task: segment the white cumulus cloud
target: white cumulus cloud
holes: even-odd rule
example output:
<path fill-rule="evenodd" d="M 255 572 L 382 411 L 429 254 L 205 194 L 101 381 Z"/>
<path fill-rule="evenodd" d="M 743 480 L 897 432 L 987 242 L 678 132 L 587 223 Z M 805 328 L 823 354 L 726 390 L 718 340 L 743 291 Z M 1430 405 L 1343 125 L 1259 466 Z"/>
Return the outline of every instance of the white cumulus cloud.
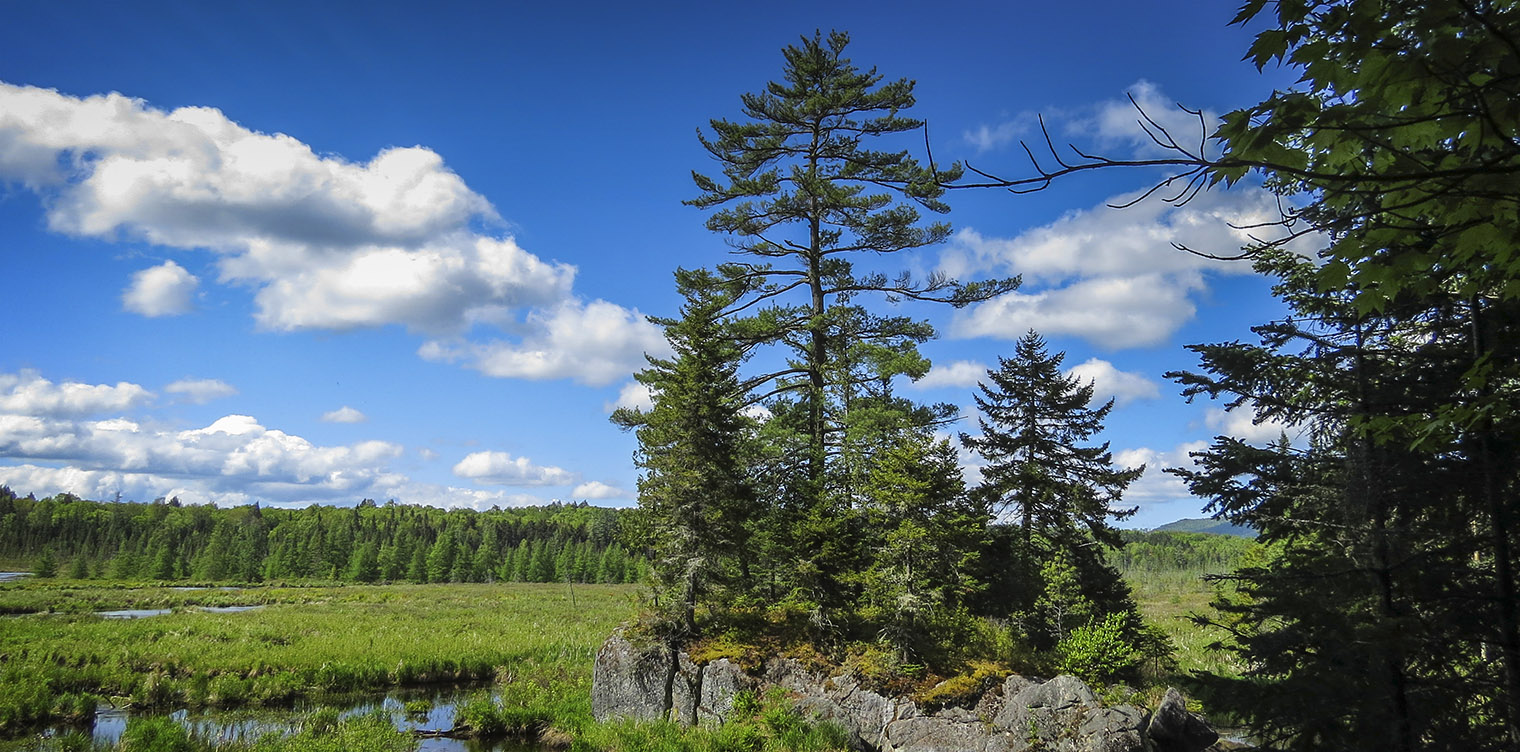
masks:
<path fill-rule="evenodd" d="M 1011 292 L 956 314 L 951 327 L 952 335 L 959 337 L 990 337 L 1014 340 L 1033 329 L 1045 335 L 1068 335 L 1081 337 L 1108 349 L 1148 346 L 1162 343 L 1195 314 L 1196 306 L 1186 295 L 1202 285 L 1195 277 L 1184 282 L 1160 275 L 1143 275 L 1138 277 L 1103 277 L 1078 281 L 1067 286 L 1034 293 Z"/>
<path fill-rule="evenodd" d="M 1125 97 L 1107 100 L 1097 105 L 1087 117 L 1078 117 L 1066 130 L 1074 134 L 1090 133 L 1098 137 L 1101 146 L 1126 145 L 1142 156 L 1175 156 L 1175 152 L 1163 148 L 1156 140 L 1165 142 L 1168 138 L 1195 154 L 1212 146 L 1205 138 L 1220 124 L 1219 114 L 1204 109 L 1201 117 L 1182 110 L 1177 101 L 1167 96 L 1155 83 L 1142 79 L 1127 88 Z M 1155 136 L 1147 135 L 1147 129 Z"/>
<path fill-rule="evenodd" d="M 239 393 L 236 388 L 220 380 L 214 379 L 183 379 L 171 383 L 164 387 L 164 391 L 178 396 L 185 401 L 196 404 L 203 404 L 214 400 L 231 396 Z"/>
<path fill-rule="evenodd" d="M 1039 118 L 1042 113 L 1051 133 L 1061 133 L 1071 137 L 1091 137 L 1097 144 L 1078 144 L 1090 152 L 1099 148 L 1129 147 L 1121 156 L 1158 156 L 1166 153 L 1146 131 L 1147 127 L 1160 139 L 1170 138 L 1190 150 L 1198 149 L 1203 138 L 1217 126 L 1220 120 L 1217 113 L 1205 110 L 1202 118 L 1184 111 L 1153 82 L 1142 79 L 1126 88 L 1124 95 L 1083 107 L 1071 109 L 1051 108 L 1041 113 L 1021 111 L 995 124 L 983 124 L 963 133 L 963 139 L 981 151 L 999 149 L 1020 140 L 1028 142 L 1042 162 L 1054 163 L 1039 129 Z M 1080 156 L 1059 146 L 1063 159 L 1076 162 Z M 1069 139 L 1056 138 L 1055 143 L 1060 144 Z"/>
<path fill-rule="evenodd" d="M 578 480 L 576 474 L 558 467 L 534 465 L 527 457 L 515 457 L 506 452 L 482 451 L 469 454 L 453 467 L 454 475 L 483 483 L 508 486 L 558 486 L 575 484 Z"/>
<path fill-rule="evenodd" d="M 1123 194 L 1100 206 L 1071 213 L 1050 224 L 1028 230 L 1013 238 L 989 238 L 969 228 L 959 231 L 941 257 L 940 269 L 960 279 L 985 273 L 1023 275 L 1023 288 L 957 313 L 950 331 L 960 337 L 982 336 L 1015 339 L 1032 328 L 1044 333 L 1080 336 L 1110 350 L 1159 344 L 1196 315 L 1195 296 L 1206 289 L 1211 275 L 1251 274 L 1247 263 L 1216 261 L 1178 249 L 1177 245 L 1205 252 L 1233 253 L 1250 242 L 1249 232 L 1232 227 L 1268 221 L 1277 216 L 1276 199 L 1260 189 L 1205 193 L 1181 208 L 1153 199 L 1121 210 L 1106 205 L 1135 198 L 1139 193 Z"/>
<path fill-rule="evenodd" d="M 126 310 L 149 317 L 173 316 L 189 312 L 192 307 L 192 299 L 200 280 L 175 262 L 171 260 L 159 265 L 134 273 L 129 286 L 123 294 L 123 305 Z"/>
<path fill-rule="evenodd" d="M 624 490 L 599 481 L 589 481 L 576 486 L 571 493 L 571 497 L 579 499 L 614 499 L 629 498 L 630 494 Z"/>
<path fill-rule="evenodd" d="M 963 388 L 972 387 L 986 378 L 988 369 L 986 365 L 980 362 L 965 360 L 959 360 L 946 363 L 935 363 L 927 374 L 910 384 L 913 388 L 926 389 L 946 387 Z"/>
<path fill-rule="evenodd" d="M 1252 407 L 1244 404 L 1232 410 L 1221 408 L 1210 408 L 1205 415 L 1205 425 L 1218 434 L 1232 437 L 1250 443 L 1259 444 L 1268 444 L 1276 441 L 1285 433 L 1291 441 L 1299 438 L 1300 431 L 1294 427 L 1278 421 L 1260 419 Z"/>
<path fill-rule="evenodd" d="M 592 386 L 604 386 L 625 377 L 645 363 L 645 353 L 661 356 L 670 352 L 662 331 L 638 312 L 603 300 L 587 303 L 571 300 L 551 309 L 531 312 L 526 323 L 529 333 L 519 342 L 500 341 L 485 343 L 432 340 L 423 345 L 418 354 L 427 359 L 460 362 L 490 376 L 536 380 L 570 379 Z"/>
<path fill-rule="evenodd" d="M 650 389 L 643 383 L 636 381 L 630 381 L 622 386 L 616 399 L 610 402 L 604 403 L 604 411 L 611 412 L 620 408 L 626 408 L 644 412 L 650 411 L 653 407 L 653 395 Z"/>
<path fill-rule="evenodd" d="M 644 318 L 603 300 L 587 305 L 572 300 L 573 266 L 541 259 L 520 247 L 513 238 L 480 230 L 502 225 L 495 208 L 446 165 L 440 155 L 423 146 L 390 147 L 362 162 L 322 153 L 290 135 L 250 130 L 210 106 L 163 110 L 118 93 L 78 97 L 51 90 L 0 82 L 0 183 L 22 184 L 43 198 L 48 226 L 58 233 L 108 240 L 134 239 L 169 248 L 204 250 L 214 255 L 219 283 L 243 286 L 253 293 L 256 323 L 272 331 L 397 326 L 479 350 L 463 361 L 492 375 L 528 378 L 573 378 L 595 385 L 623 376 L 650 339 Z M 156 317 L 187 311 L 199 280 L 173 261 L 137 273 L 122 300 L 129 310 Z M 524 338 L 479 344 L 461 338 L 476 325 L 520 320 L 526 310 L 528 323 L 505 333 Z M 583 327 L 576 334 L 560 331 L 563 326 Z"/>
<path fill-rule="evenodd" d="M 20 492 L 47 495 L 66 491 L 85 498 L 110 499 L 118 493 L 130 500 L 178 497 L 186 503 L 304 505 L 315 503 L 348 504 L 363 498 L 394 499 L 413 504 L 480 509 L 548 503 L 532 494 L 421 483 L 388 468 L 405 454 L 404 448 L 391 442 L 368 440 L 340 446 L 321 446 L 302 437 L 265 426 L 253 416 L 229 414 L 203 427 L 184 429 L 165 426 L 149 418 L 93 417 L 100 414 L 144 406 L 153 395 L 135 384 L 98 385 L 73 382 L 54 383 L 33 372 L 0 375 L 0 483 Z M 534 482 L 507 485 L 571 485 L 579 479 L 559 468 L 543 468 L 508 460 L 499 472 L 516 473 Z M 166 387 L 167 392 L 189 398 L 229 394 L 232 388 L 216 380 L 185 380 Z M 417 450 L 424 460 L 437 459 L 433 451 L 423 448 Z M 487 467 L 500 458 L 486 457 Z"/>
<path fill-rule="evenodd" d="M 76 479 L 105 478 L 172 479 L 177 485 L 198 486 L 208 493 L 284 501 L 341 499 L 354 494 L 373 496 L 372 486 L 393 480 L 384 465 L 401 454 L 403 448 L 385 441 L 365 441 L 346 446 L 318 446 L 301 437 L 265 427 L 249 415 L 228 415 L 202 428 L 178 431 L 122 419 L 85 421 L 0 414 L 0 457 L 27 461 L 64 463 L 65 467 L 28 471 L 31 475 L 72 473 Z"/>
<path fill-rule="evenodd" d="M 320 419 L 324 422 L 353 424 L 365 422 L 368 418 L 364 413 L 354 408 L 345 405 L 335 410 L 324 413 Z"/>
<path fill-rule="evenodd" d="M 1121 406 L 1137 400 L 1158 398 L 1160 393 L 1158 384 L 1140 374 L 1118 370 L 1112 363 L 1098 358 L 1092 358 L 1066 371 L 1069 375 L 1074 376 L 1085 382 L 1093 383 L 1095 400 L 1101 402 L 1111 397 L 1115 399 L 1116 404 Z"/>
<path fill-rule="evenodd" d="M 24 370 L 18 373 L 0 373 L 0 414 L 8 413 L 14 416 L 62 417 L 80 417 L 108 412 L 129 410 L 149 402 L 154 397 L 151 392 L 139 385 L 127 382 L 119 382 L 114 385 L 71 382 L 55 383 L 42 377 L 35 371 Z"/>
<path fill-rule="evenodd" d="M 1123 507 L 1164 505 L 1193 498 L 1184 481 L 1176 476 L 1163 471 L 1167 468 L 1177 467 L 1192 469 L 1196 463 L 1188 454 L 1208 448 L 1208 441 L 1195 441 L 1185 443 L 1168 450 L 1142 447 L 1114 451 L 1114 465 L 1127 468 L 1146 467 L 1144 474 L 1127 488 L 1119 506 Z"/>

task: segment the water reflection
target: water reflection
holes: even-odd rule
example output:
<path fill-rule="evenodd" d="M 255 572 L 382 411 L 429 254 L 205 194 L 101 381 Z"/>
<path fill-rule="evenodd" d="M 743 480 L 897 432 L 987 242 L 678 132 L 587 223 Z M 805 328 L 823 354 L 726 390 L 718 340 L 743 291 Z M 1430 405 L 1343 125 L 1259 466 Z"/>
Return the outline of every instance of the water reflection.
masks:
<path fill-rule="evenodd" d="M 159 609 L 129 609 L 93 612 L 98 616 L 109 619 L 135 619 L 170 614 L 174 610 L 167 608 Z M 210 613 L 240 613 L 260 609 L 264 607 L 263 605 L 235 605 L 233 606 L 202 606 L 194 607 L 194 610 Z"/>
<path fill-rule="evenodd" d="M 383 695 L 356 695 L 322 698 L 302 703 L 293 708 L 223 711 L 189 711 L 181 709 L 166 715 L 200 738 L 227 741 L 252 741 L 271 733 L 289 734 L 298 731 L 303 720 L 319 708 L 338 708 L 340 717 L 351 717 L 378 712 L 388 717 L 397 728 L 405 731 L 424 730 L 447 730 L 454 727 L 456 707 L 470 698 L 492 690 L 483 686 L 450 686 L 430 688 L 396 690 Z M 431 738 L 419 739 L 421 752 L 541 752 L 544 747 L 515 740 L 480 740 Z M 147 715 L 103 705 L 97 712 L 90 733 L 96 745 L 115 745 L 120 739 L 130 718 L 139 715 Z M 421 700 L 429 704 L 427 712 L 407 713 L 406 705 Z M 51 730 L 50 735 L 72 730 L 64 726 Z"/>
<path fill-rule="evenodd" d="M 171 613 L 171 609 L 163 608 L 165 609 L 129 609 L 93 612 L 97 615 L 107 619 L 130 619 L 143 618 Z"/>

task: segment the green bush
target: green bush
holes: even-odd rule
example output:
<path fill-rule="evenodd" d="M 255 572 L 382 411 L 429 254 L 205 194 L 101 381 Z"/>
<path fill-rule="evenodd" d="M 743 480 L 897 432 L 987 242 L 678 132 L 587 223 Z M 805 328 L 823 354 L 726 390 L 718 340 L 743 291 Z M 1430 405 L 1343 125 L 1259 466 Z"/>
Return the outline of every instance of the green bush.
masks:
<path fill-rule="evenodd" d="M 1102 619 L 1075 629 L 1056 646 L 1059 669 L 1091 683 L 1105 683 L 1112 679 L 1133 674 L 1144 658 L 1143 654 L 1133 643 L 1127 633 L 1127 620 L 1125 614 L 1111 613 Z"/>

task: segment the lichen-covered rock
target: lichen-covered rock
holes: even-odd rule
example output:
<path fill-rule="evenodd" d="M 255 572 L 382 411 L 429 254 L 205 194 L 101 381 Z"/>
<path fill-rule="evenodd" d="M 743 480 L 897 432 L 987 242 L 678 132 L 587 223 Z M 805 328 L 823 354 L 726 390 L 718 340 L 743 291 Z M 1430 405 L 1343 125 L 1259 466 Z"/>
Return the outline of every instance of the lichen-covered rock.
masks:
<path fill-rule="evenodd" d="M 945 717 L 937 714 L 933 716 L 919 716 L 890 723 L 886 728 L 882 748 L 904 752 L 965 752 L 969 750 L 981 751 L 988 739 L 988 732 L 981 722 L 967 715 L 962 717 Z"/>
<path fill-rule="evenodd" d="M 660 646 L 642 647 L 633 645 L 619 629 L 601 646 L 594 663 L 591 699 L 593 715 L 599 721 L 619 719 L 650 720 L 665 718 L 671 706 L 670 692 L 674 666 L 669 650 Z"/>
<path fill-rule="evenodd" d="M 592 703 L 596 719 L 669 719 L 686 725 L 723 723 L 731 717 L 736 693 L 778 686 L 790 695 L 795 709 L 809 719 L 835 723 L 846 731 L 853 749 L 867 752 L 1199 752 L 1218 738 L 1203 720 L 1187 712 L 1184 698 L 1173 689 L 1152 718 L 1141 708 L 1125 705 L 1104 708 L 1088 686 L 1073 676 L 1059 676 L 1043 683 L 1012 675 L 970 709 L 951 707 L 927 715 L 909 699 L 888 697 L 865 688 L 850 676 L 824 677 L 792 659 L 777 658 L 768 661 L 760 677 L 752 677 L 725 658 L 699 667 L 687 655 L 659 646 L 641 647 L 632 643 L 619 630 L 598 651 L 593 676 Z"/>
<path fill-rule="evenodd" d="M 1078 729 L 1075 741 L 1077 749 L 1083 752 L 1138 752 L 1144 749 L 1142 734 L 1146 713 L 1142 710 L 1128 704 L 1093 710 Z"/>
<path fill-rule="evenodd" d="M 1021 687 L 1010 679 L 1005 688 L 1003 706 L 992 720 L 998 735 L 987 748 L 1013 752 L 1029 747 L 1056 752 L 1140 752 L 1145 748 L 1141 732 L 1145 713 L 1130 706 L 1103 708 L 1090 688 L 1076 677 L 1063 675 L 1042 683 L 1027 683 Z"/>
<path fill-rule="evenodd" d="M 1003 706 L 992 720 L 994 726 L 1017 731 L 1031 728 L 1031 722 L 1043 727 L 1068 716 L 1075 718 L 1086 715 L 1086 710 L 1100 706 L 1097 698 L 1085 684 L 1075 677 L 1063 675 L 1042 683 L 1025 682 L 1020 688 L 1012 676 L 1005 684 Z"/>
<path fill-rule="evenodd" d="M 855 679 L 845 676 L 822 678 L 791 659 L 777 658 L 767 662 L 763 675 L 764 682 L 790 691 L 794 696 L 794 707 L 805 716 L 815 720 L 835 723 L 846 731 L 854 748 L 862 750 L 884 749 L 886 726 L 898 718 L 900 706 L 912 706 L 912 702 L 895 700 L 861 687 Z"/>
<path fill-rule="evenodd" d="M 742 691 L 756 689 L 756 682 L 737 665 L 725 658 L 716 660 L 703 667 L 698 705 L 696 710 L 698 723 L 705 725 L 720 725 L 728 720 L 733 711 L 735 695 Z"/>
<path fill-rule="evenodd" d="M 1200 752 L 1216 742 L 1219 736 L 1207 723 L 1187 710 L 1185 697 L 1175 688 L 1168 688 L 1162 702 L 1152 716 L 1147 729 L 1147 734 L 1152 741 L 1156 752 Z"/>
<path fill-rule="evenodd" d="M 1006 700 L 1018 694 L 1022 689 L 1035 683 L 1029 679 L 1013 673 L 1007 677 L 1002 684 L 985 693 L 979 700 L 974 709 L 974 713 L 982 720 L 990 724 L 1006 704 Z"/>
<path fill-rule="evenodd" d="M 687 726 L 694 725 L 698 722 L 698 708 L 703 680 L 703 668 L 694 663 L 685 652 L 678 652 L 675 659 L 675 669 L 671 684 L 670 719 Z"/>

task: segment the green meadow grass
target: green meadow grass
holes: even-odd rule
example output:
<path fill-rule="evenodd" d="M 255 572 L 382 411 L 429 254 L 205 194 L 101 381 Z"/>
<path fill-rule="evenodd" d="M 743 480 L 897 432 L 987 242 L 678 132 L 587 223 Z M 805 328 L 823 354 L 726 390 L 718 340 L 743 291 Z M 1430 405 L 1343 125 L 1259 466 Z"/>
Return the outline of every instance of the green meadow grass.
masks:
<path fill-rule="evenodd" d="M 555 698 L 556 714 L 589 718 L 590 672 L 596 650 L 613 628 L 636 612 L 636 586 L 585 585 L 511 584 L 487 584 L 256 588 L 240 591 L 104 588 L 22 584 L 0 588 L 0 612 L 15 614 L 42 606 L 64 613 L 12 615 L 0 619 L 0 736 L 9 736 L 38 722 L 86 715 L 98 698 L 137 708 L 272 705 L 328 693 L 442 682 L 531 680 L 547 688 Z M 135 620 L 106 620 L 80 611 L 174 607 L 171 614 Z M 264 604 L 256 611 L 226 614 L 198 612 L 193 605 L 231 605 Z"/>
<path fill-rule="evenodd" d="M 1130 570 L 1122 573 L 1132 589 L 1133 596 L 1147 622 L 1159 628 L 1169 637 L 1175 649 L 1176 673 L 1185 676 L 1198 671 L 1227 676 L 1238 676 L 1241 669 L 1229 652 L 1209 647 L 1215 643 L 1228 643 L 1229 635 L 1222 630 L 1198 625 L 1190 618 L 1196 614 L 1208 616 L 1213 613 L 1209 605 L 1214 596 L 1214 585 L 1203 578 L 1210 573 L 1201 569 L 1185 570 Z"/>

